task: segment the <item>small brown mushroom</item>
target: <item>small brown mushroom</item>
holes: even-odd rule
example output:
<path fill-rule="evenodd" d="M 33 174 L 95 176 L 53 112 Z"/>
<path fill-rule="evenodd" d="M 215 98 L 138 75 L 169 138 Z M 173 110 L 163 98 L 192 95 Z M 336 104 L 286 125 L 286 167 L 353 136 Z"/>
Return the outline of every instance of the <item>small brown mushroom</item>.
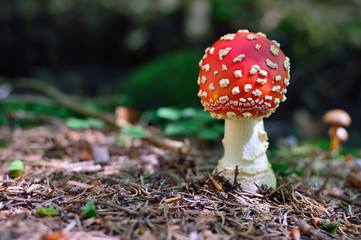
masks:
<path fill-rule="evenodd" d="M 330 137 L 330 143 L 329 152 L 331 153 L 335 153 L 339 151 L 341 147 L 341 141 L 343 142 L 347 141 L 348 137 L 348 134 L 345 128 L 341 127 L 343 126 L 346 127 L 350 126 L 351 122 L 351 118 L 349 114 L 343 110 L 341 109 L 335 109 L 329 111 L 325 113 L 322 120 L 326 123 L 330 124 L 333 126 L 329 129 L 328 133 Z"/>

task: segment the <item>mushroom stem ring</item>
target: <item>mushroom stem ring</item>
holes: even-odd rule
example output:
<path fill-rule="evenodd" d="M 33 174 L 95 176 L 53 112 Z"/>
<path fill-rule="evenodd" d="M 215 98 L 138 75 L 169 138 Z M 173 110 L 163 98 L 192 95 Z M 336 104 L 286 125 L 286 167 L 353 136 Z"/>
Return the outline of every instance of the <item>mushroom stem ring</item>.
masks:
<path fill-rule="evenodd" d="M 223 141 L 224 149 L 224 156 L 219 161 L 217 168 L 224 176 L 232 180 L 235 173 L 235 169 L 238 169 L 236 182 L 241 183 L 242 188 L 252 192 L 256 192 L 258 188 L 257 186 L 264 184 L 274 188 L 276 187 L 276 179 L 267 158 L 266 151 L 268 147 L 267 134 L 264 129 L 262 118 L 258 119 L 253 119 L 225 120 L 225 133 Z"/>

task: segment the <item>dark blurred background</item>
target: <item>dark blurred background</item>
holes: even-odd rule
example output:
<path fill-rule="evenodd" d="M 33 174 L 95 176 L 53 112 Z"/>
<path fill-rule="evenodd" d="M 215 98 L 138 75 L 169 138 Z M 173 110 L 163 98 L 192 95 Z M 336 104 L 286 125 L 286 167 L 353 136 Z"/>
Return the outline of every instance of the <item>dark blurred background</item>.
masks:
<path fill-rule="evenodd" d="M 320 122 L 322 116 L 328 109 L 341 108 L 351 113 L 353 123 L 350 129 L 350 145 L 359 146 L 361 139 L 361 0 L 331 0 L 327 1 L 313 0 L 294 1 L 290 0 L 98 0 L 1 0 L 0 5 L 0 75 L 11 80 L 20 77 L 33 77 L 47 82 L 69 94 L 89 96 L 118 96 L 117 104 L 132 107 L 141 111 L 158 108 L 162 106 L 191 107 L 201 108 L 197 93 L 198 62 L 202 56 L 204 50 L 223 35 L 242 29 L 266 33 L 268 37 L 281 43 L 281 48 L 291 60 L 291 82 L 287 94 L 288 100 L 280 105 L 279 109 L 264 123 L 271 136 L 294 135 L 307 139 L 326 136 L 328 127 Z"/>

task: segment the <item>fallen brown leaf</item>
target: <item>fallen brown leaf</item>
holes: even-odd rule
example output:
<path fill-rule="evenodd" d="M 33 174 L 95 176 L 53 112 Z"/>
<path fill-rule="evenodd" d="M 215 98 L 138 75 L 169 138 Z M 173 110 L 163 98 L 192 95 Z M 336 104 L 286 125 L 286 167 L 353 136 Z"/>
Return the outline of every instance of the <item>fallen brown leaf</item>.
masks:
<path fill-rule="evenodd" d="M 69 235 L 68 233 L 64 233 L 61 231 L 57 231 L 53 232 L 49 234 L 43 235 L 41 239 L 42 240 L 64 240 L 68 239 Z"/>

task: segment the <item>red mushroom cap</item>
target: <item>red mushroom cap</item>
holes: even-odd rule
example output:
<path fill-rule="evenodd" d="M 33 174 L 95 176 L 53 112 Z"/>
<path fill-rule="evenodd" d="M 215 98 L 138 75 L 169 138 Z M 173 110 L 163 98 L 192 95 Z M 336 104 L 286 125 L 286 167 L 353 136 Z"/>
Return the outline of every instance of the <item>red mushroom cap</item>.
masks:
<path fill-rule="evenodd" d="M 198 95 L 204 108 L 210 112 L 212 117 L 226 119 L 241 119 L 256 118 L 268 116 L 275 111 L 281 101 L 285 101 L 286 88 L 289 84 L 290 74 L 289 76 L 290 64 L 289 60 L 280 49 L 278 42 L 268 40 L 265 35 L 261 33 L 251 33 L 246 30 L 241 30 L 233 34 L 228 34 L 222 37 L 210 47 L 206 49 L 205 54 L 200 62 L 200 71 L 198 81 L 200 88 Z"/>

